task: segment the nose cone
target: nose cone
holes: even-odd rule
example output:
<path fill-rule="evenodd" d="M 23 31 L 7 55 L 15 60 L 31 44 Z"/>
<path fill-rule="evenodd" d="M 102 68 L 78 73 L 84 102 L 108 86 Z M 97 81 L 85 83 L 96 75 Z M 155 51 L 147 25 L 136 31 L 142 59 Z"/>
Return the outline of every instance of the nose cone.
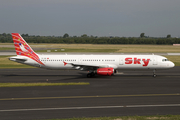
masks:
<path fill-rule="evenodd" d="M 170 62 L 169 67 L 172 68 L 176 65 L 172 62 Z"/>

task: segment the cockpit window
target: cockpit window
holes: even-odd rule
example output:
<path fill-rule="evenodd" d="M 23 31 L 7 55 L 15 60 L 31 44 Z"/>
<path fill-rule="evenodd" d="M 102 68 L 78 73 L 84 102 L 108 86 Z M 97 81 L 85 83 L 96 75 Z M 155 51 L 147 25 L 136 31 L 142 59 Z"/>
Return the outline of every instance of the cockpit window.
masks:
<path fill-rule="evenodd" d="M 162 59 L 162 61 L 170 61 L 167 59 Z"/>

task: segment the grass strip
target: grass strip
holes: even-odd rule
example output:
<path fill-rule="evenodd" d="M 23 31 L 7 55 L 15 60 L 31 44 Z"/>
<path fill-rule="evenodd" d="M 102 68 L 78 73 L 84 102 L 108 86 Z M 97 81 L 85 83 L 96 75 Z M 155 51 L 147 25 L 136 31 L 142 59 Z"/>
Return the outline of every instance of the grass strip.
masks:
<path fill-rule="evenodd" d="M 180 120 L 180 115 L 156 115 L 152 116 L 129 116 L 115 117 L 102 117 L 88 118 L 83 117 L 85 118 L 74 118 L 60 119 L 45 119 L 48 120 Z"/>
<path fill-rule="evenodd" d="M 69 83 L 0 83 L 0 87 L 27 87 L 42 86 L 62 86 L 77 85 L 89 85 L 90 83 L 86 82 L 82 82 L 74 83 L 76 82 L 71 82 Z"/>
<path fill-rule="evenodd" d="M 57 49 L 57 52 L 63 52 L 63 51 L 60 50 L 62 49 L 66 50 L 64 52 L 108 52 L 125 53 L 180 53 L 180 48 L 179 46 L 167 45 L 142 45 L 130 44 L 132 45 L 126 44 L 55 44 L 49 43 L 39 44 L 35 43 L 37 44 L 30 43 L 30 46 L 35 50 L 36 48 L 41 49 L 47 49 L 45 50 L 37 50 L 38 52 L 43 51 L 41 52 L 45 52 L 49 49 L 47 48 L 53 49 Z M 3 46 L 5 47 L 0 47 L 0 50 L 15 50 L 14 47 L 13 43 L 9 44 L 7 44 L 1 43 L 2 46 L 5 45 Z M 51 50 L 51 52 L 54 52 L 54 50 Z M 6 45 L 10 45 L 13 47 L 8 46 Z"/>
<path fill-rule="evenodd" d="M 0 51 L 11 50 L 15 50 L 15 48 L 4 47 L 0 47 Z"/>

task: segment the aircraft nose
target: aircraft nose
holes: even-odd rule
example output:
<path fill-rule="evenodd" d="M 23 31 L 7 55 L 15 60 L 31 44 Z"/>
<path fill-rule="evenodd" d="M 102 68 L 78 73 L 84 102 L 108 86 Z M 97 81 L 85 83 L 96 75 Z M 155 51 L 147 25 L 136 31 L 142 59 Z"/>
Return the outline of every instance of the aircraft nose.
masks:
<path fill-rule="evenodd" d="M 171 66 L 171 68 L 175 66 L 175 65 L 172 61 L 169 65 L 170 68 Z"/>

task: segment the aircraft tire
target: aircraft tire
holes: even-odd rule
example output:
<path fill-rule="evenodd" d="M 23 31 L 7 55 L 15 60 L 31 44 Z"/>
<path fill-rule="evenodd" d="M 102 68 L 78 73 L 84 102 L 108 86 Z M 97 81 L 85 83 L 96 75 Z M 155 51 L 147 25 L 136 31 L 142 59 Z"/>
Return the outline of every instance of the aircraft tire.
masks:
<path fill-rule="evenodd" d="M 87 78 L 91 78 L 92 76 L 91 72 L 90 74 L 89 72 L 87 75 Z"/>
<path fill-rule="evenodd" d="M 154 79 L 157 75 L 155 74 L 153 74 Z"/>

